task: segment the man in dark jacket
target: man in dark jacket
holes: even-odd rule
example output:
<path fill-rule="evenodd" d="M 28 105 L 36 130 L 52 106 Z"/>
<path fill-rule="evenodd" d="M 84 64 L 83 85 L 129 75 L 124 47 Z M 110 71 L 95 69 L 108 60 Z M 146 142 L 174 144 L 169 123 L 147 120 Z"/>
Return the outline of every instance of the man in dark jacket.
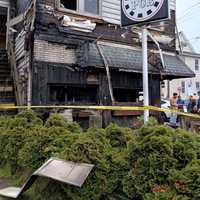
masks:
<path fill-rule="evenodd" d="M 198 93 L 197 108 L 197 112 L 200 113 L 200 90 Z"/>
<path fill-rule="evenodd" d="M 194 113 L 195 111 L 196 104 L 196 100 L 194 99 L 192 95 L 189 97 L 189 101 L 187 107 L 187 111 L 190 113 Z"/>

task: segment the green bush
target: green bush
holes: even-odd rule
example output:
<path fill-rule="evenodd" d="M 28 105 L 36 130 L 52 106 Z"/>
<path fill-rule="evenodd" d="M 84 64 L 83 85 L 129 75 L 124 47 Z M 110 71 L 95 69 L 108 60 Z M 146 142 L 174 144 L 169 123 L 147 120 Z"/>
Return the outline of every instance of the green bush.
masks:
<path fill-rule="evenodd" d="M 21 166 L 26 168 L 30 168 L 34 170 L 36 169 L 43 164 L 45 160 L 52 156 L 55 156 L 64 150 L 68 145 L 70 146 L 73 142 L 77 136 L 74 134 L 72 134 L 67 130 L 62 127 L 52 127 L 48 128 L 44 127 L 42 128 L 34 129 L 29 132 L 29 136 L 26 138 L 24 146 L 20 149 L 19 153 L 19 157 L 18 159 Z"/>
<path fill-rule="evenodd" d="M 192 163 L 197 160 L 199 153 L 199 136 L 192 135 L 192 134 L 182 130 L 174 130 L 170 128 L 163 126 L 143 126 L 140 130 L 137 138 L 136 143 L 130 143 L 128 147 L 129 156 L 128 157 L 129 161 L 133 167 L 130 170 L 126 176 L 123 180 L 123 190 L 130 198 L 149 199 L 196 199 L 197 197 L 193 198 L 189 195 L 183 194 L 179 194 L 176 189 L 175 186 L 178 180 L 184 183 L 186 188 L 189 188 L 181 178 L 174 179 L 178 174 L 182 174 L 186 173 L 185 170 L 192 170 Z M 188 174 L 187 178 L 194 184 L 194 178 Z M 196 164 L 196 168 L 195 172 L 197 178 L 199 173 L 197 169 L 197 161 Z M 195 184 L 198 188 L 197 184 Z"/>
<path fill-rule="evenodd" d="M 43 121 L 38 117 L 37 117 L 36 113 L 35 113 L 31 110 L 26 110 L 22 112 L 21 112 L 15 116 L 16 117 L 12 120 L 9 128 L 13 128 L 13 129 L 17 127 L 30 128 L 34 128 L 38 126 L 40 127 L 43 126 Z"/>
<path fill-rule="evenodd" d="M 21 176 L 38 168 L 44 161 L 53 156 L 76 162 L 94 163 L 95 167 L 81 189 L 52 181 L 47 179 L 41 178 L 34 184 L 33 188 L 26 193 L 23 199 L 28 200 L 52 200 L 56 199 L 60 200 L 64 199 L 75 200 L 161 200 L 195 200 L 200 199 L 200 137 L 180 129 L 176 130 L 165 126 L 159 126 L 153 118 L 148 125 L 143 125 L 137 132 L 127 128 L 122 128 L 114 124 L 110 124 L 106 129 L 91 128 L 83 132 L 78 124 L 69 122 L 57 114 L 51 115 L 44 125 L 34 112 L 30 110 L 22 112 L 13 118 L 0 118 L 0 165 L 1 163 L 0 178 L 5 173 L 7 177 L 10 172 L 21 181 Z"/>
<path fill-rule="evenodd" d="M 65 128 L 69 131 L 73 133 L 81 133 L 82 131 L 80 127 L 77 123 L 70 123 L 60 115 L 58 114 L 52 114 L 46 122 L 45 125 L 45 127 L 49 128 L 50 127 L 61 127 Z"/>

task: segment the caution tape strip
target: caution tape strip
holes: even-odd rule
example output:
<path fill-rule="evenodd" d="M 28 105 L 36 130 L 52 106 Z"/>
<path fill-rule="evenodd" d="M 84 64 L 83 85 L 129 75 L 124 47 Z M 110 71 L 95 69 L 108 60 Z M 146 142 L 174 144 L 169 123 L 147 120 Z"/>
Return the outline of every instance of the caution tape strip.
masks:
<path fill-rule="evenodd" d="M 48 106 L 16 106 L 12 104 L 0 104 L 0 110 L 15 109 L 79 109 L 86 110 L 84 109 L 93 110 L 103 110 L 122 111 L 141 111 L 150 110 L 160 112 L 172 112 L 177 114 L 181 116 L 184 116 L 193 118 L 200 119 L 200 115 L 189 113 L 182 112 L 178 110 L 169 109 L 161 108 L 153 106 L 114 106 L 79 106 L 71 105 L 63 106 L 65 105 L 59 106 L 54 106 L 56 105 Z"/>

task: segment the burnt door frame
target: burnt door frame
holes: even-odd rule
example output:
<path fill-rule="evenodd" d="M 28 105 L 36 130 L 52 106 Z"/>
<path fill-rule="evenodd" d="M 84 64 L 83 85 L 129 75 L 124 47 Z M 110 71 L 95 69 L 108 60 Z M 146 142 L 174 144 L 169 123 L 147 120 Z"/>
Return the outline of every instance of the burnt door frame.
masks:
<path fill-rule="evenodd" d="M 7 10 L 7 21 L 6 28 L 7 26 L 6 35 L 6 48 L 7 50 L 8 42 L 9 28 L 7 25 L 10 19 L 10 2 L 1 1 L 1 0 L 0 1 L 0 7 L 8 9 Z"/>

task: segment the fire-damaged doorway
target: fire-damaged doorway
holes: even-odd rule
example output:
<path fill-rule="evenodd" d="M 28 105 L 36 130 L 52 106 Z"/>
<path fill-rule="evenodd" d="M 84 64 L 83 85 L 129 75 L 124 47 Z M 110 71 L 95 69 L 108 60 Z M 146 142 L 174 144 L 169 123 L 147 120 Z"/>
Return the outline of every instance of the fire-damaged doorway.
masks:
<path fill-rule="evenodd" d="M 7 25 L 6 25 L 9 18 L 9 8 L 8 4 L 4 3 L 3 5 L 0 0 L 0 49 L 6 49 L 7 47 L 7 35 L 8 31 L 7 29 Z"/>

